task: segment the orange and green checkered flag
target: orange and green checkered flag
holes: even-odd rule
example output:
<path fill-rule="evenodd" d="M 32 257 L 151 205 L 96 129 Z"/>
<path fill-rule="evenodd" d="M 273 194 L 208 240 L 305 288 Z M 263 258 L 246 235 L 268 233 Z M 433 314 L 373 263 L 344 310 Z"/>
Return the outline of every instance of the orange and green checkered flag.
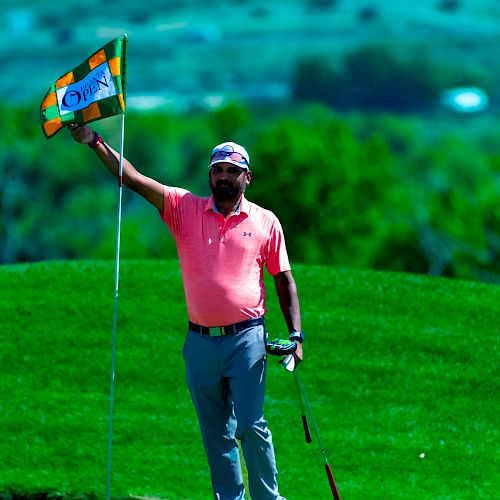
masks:
<path fill-rule="evenodd" d="M 127 37 L 124 35 L 109 42 L 76 68 L 62 75 L 49 89 L 40 106 L 40 115 L 42 123 L 42 128 L 46 138 L 51 138 L 64 126 L 70 123 L 82 124 L 119 114 L 124 112 L 126 105 L 125 95 L 126 53 Z"/>

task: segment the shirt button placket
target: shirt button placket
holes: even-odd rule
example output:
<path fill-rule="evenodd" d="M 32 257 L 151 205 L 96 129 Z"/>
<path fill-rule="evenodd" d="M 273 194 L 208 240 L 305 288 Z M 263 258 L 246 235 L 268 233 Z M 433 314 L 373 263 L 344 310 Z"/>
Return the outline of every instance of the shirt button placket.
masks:
<path fill-rule="evenodd" d="M 225 220 L 219 220 L 218 224 L 219 232 L 219 240 L 222 244 L 225 240 Z"/>
<path fill-rule="evenodd" d="M 227 233 L 227 230 L 225 226 L 226 225 L 222 226 L 220 233 L 220 242 L 223 243 L 225 242 Z"/>

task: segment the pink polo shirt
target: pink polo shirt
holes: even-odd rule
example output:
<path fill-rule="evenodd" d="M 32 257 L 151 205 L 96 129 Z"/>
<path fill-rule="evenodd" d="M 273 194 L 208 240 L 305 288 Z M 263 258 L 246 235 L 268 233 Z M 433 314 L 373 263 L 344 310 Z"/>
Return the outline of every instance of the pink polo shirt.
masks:
<path fill-rule="evenodd" d="M 226 218 L 215 210 L 213 197 L 207 198 L 198 197 L 186 190 L 164 186 L 164 210 L 160 214 L 163 221 L 167 224 L 175 239 L 181 268 L 189 320 L 204 326 L 222 326 L 261 316 L 266 313 L 263 265 L 272 276 L 290 269 L 283 232 L 279 221 L 275 215 L 242 197 L 239 213 Z"/>

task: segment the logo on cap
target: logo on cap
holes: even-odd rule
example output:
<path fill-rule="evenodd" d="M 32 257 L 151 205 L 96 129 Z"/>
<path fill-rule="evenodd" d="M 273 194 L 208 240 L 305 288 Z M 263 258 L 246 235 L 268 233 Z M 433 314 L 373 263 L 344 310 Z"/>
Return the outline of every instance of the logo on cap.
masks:
<path fill-rule="evenodd" d="M 221 144 L 220 144 L 214 148 L 211 155 L 209 167 L 215 164 L 224 162 L 234 164 L 249 171 L 249 156 L 245 148 L 233 142 L 226 142 Z"/>

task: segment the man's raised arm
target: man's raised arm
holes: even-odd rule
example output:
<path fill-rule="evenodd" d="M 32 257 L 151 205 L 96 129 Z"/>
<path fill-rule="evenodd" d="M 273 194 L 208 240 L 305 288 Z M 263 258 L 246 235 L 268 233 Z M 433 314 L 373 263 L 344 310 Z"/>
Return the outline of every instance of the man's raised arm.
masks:
<path fill-rule="evenodd" d="M 155 180 L 144 175 L 137 171 L 129 161 L 123 158 L 122 165 L 123 182 L 126 187 L 138 193 L 159 210 L 162 211 L 164 207 L 163 189 L 163 185 Z M 80 126 L 71 123 L 68 127 L 74 140 L 82 144 L 87 144 L 93 148 L 102 162 L 111 173 L 117 178 L 119 173 L 119 153 L 112 148 L 102 140 L 98 134 L 87 125 Z"/>

